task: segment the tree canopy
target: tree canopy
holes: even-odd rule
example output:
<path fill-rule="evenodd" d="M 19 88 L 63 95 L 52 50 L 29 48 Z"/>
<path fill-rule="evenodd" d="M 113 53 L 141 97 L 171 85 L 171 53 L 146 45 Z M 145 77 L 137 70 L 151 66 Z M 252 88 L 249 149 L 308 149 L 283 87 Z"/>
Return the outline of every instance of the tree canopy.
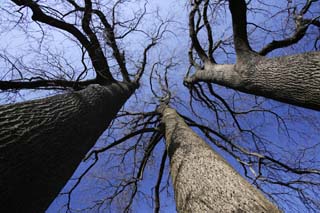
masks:
<path fill-rule="evenodd" d="M 47 212 L 100 212 L 174 211 L 176 207 L 173 197 L 175 186 L 170 177 L 177 179 L 170 166 L 172 154 L 166 145 L 175 129 L 174 125 L 168 128 L 162 108 L 176 109 L 178 120 L 186 124 L 218 154 L 272 203 L 285 212 L 316 212 L 320 210 L 320 159 L 319 155 L 320 109 L 320 5 L 318 0 L 273 1 L 247 0 L 201 0 L 181 1 L 106 0 L 62 1 L 6 0 L 0 8 L 3 14 L 0 20 L 0 105 L 0 173 L 15 171 L 1 180 L 0 185 L 8 182 L 13 173 L 17 188 L 5 185 L 0 200 L 9 195 L 11 200 L 20 199 L 30 193 L 30 199 L 36 199 L 30 191 L 39 186 L 39 194 L 44 193 L 49 184 L 39 185 L 40 180 L 30 181 L 38 175 L 35 171 L 42 166 L 40 174 L 55 177 L 42 180 L 56 182 L 55 176 L 59 177 L 59 184 L 53 184 L 51 196 L 35 211 L 41 211 L 57 195 Z M 35 165 L 29 170 L 19 170 L 20 161 Z M 81 160 L 80 165 L 64 188 L 59 191 Z M 26 146 L 15 145 L 17 140 L 28 141 Z M 50 123 L 41 119 L 50 113 Z M 48 149 L 40 158 L 41 147 Z M 37 141 L 48 141 L 36 147 Z M 24 192 L 18 197 L 19 186 Z M 40 163 L 43 156 L 50 156 Z M 23 188 L 29 180 L 32 184 Z M 34 176 L 25 174 L 32 171 Z"/>

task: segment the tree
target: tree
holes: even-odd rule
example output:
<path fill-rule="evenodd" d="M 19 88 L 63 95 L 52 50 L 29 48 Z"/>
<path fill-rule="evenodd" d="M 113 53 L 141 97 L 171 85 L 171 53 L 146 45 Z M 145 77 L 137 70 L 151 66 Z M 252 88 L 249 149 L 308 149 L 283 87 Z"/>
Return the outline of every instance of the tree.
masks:
<path fill-rule="evenodd" d="M 43 212 L 57 195 L 69 179 L 85 155 L 95 143 L 99 137 L 107 127 L 121 107 L 134 91 L 134 89 L 123 83 L 114 83 L 108 86 L 92 85 L 81 91 L 67 94 L 53 96 L 49 98 L 9 105 L 4 105 L 0 107 L 1 122 L 0 121 L 1 131 L 1 188 L 1 210 L 7 212 L 11 211 L 18 212 Z"/>
<path fill-rule="evenodd" d="M 0 82 L 1 96 L 9 98 L 17 94 L 23 95 L 26 89 L 50 90 L 55 96 L 43 99 L 0 106 L 0 123 L 1 153 L 1 205 L 4 211 L 18 210 L 25 212 L 43 211 L 56 195 L 57 199 L 48 211 L 74 212 L 78 211 L 129 212 L 142 208 L 158 212 L 174 206 L 169 196 L 174 190 L 177 209 L 182 211 L 185 205 L 196 210 L 208 207 L 196 204 L 203 201 L 211 207 L 239 210 L 254 208 L 277 212 L 276 204 L 282 210 L 315 212 L 319 210 L 319 144 L 316 139 L 320 124 L 320 117 L 315 112 L 273 102 L 269 100 L 224 89 L 208 82 L 193 81 L 188 73 L 185 82 L 189 90 L 182 86 L 184 72 L 188 65 L 182 53 L 187 53 L 180 39 L 186 35 L 186 19 L 164 19 L 161 10 L 147 11 L 148 4 L 141 5 L 143 9 L 137 12 L 130 12 L 128 8 L 136 9 L 138 1 L 129 6 L 129 1 L 77 1 L 69 0 L 52 3 L 44 1 L 15 0 L 1 7 L 9 21 L 1 22 L 4 31 L 21 28 L 29 38 L 31 51 L 27 52 L 23 49 L 13 53 L 4 47 L 0 55 L 0 65 L 6 70 L 2 74 Z M 212 26 L 219 26 L 229 15 L 218 16 L 221 11 L 225 11 L 229 1 L 200 1 L 191 2 L 189 21 L 191 42 L 189 58 L 192 65 L 190 70 L 198 69 L 193 76 L 203 71 L 207 77 L 206 65 L 215 69 L 226 68 L 232 71 L 240 66 L 241 71 L 256 71 L 249 63 L 284 65 L 285 59 L 267 59 L 250 49 L 260 48 L 262 43 L 260 37 L 285 36 L 292 27 L 307 24 L 291 39 L 280 44 L 285 46 L 296 42 L 315 43 L 308 49 L 316 50 L 318 40 L 315 32 L 319 17 L 313 14 L 314 1 L 288 3 L 273 7 L 260 1 L 247 1 L 248 16 L 267 12 L 280 14 L 290 23 L 281 29 L 267 28 L 264 23 L 246 22 L 244 2 L 230 1 L 231 12 L 236 5 L 242 8 L 233 13 L 240 16 L 232 23 L 241 22 L 234 30 L 234 43 L 228 29 L 214 32 L 221 41 L 213 43 Z M 317 102 L 301 102 L 295 90 L 287 101 L 277 96 L 279 100 L 316 109 Z M 149 51 L 163 36 L 165 32 L 170 32 L 169 38 L 157 52 Z M 258 95 L 265 90 L 276 96 L 270 85 L 271 90 L 245 87 L 248 91 Z M 64 189 L 58 193 L 82 158 L 83 162 Z M 319 53 L 304 53 L 312 58 L 317 58 Z M 234 62 L 234 49 L 238 57 L 235 65 L 227 65 Z M 307 89 L 305 82 L 301 81 L 299 87 Z M 124 104 L 133 93 L 136 98 Z M 63 51 L 55 51 L 60 42 Z M 179 7 L 179 13 L 171 11 L 176 14 L 182 14 L 183 6 Z M 314 86 L 309 89 L 315 93 L 318 86 Z M 318 65 L 311 63 L 317 74 Z M 298 16 L 304 10 L 301 23 Z M 208 189 L 211 195 L 206 195 L 203 189 Z M 234 199 L 229 205 L 224 201 Z M 215 64 L 220 60 L 227 64 Z M 216 191 L 221 192 L 223 196 L 217 196 Z M 296 20 L 297 25 L 292 25 L 292 20 Z M 234 89 L 245 91 L 240 86 Z M 247 34 L 246 25 L 251 26 Z M 292 52 L 305 52 L 299 49 Z M 97 144 L 92 147 L 101 134 Z M 234 187 L 238 182 L 241 187 Z"/>
<path fill-rule="evenodd" d="M 224 201 L 228 199 L 232 184 L 227 182 L 229 174 L 231 180 L 239 180 L 242 184 L 237 185 L 239 191 L 235 192 L 234 197 L 244 197 L 243 201 L 237 200 L 245 206 L 247 200 L 261 199 L 267 207 L 268 211 L 278 211 L 273 205 L 234 171 L 230 168 L 230 173 L 225 174 L 229 167 L 219 154 L 214 154 L 210 147 L 193 132 L 188 126 L 196 127 L 208 141 L 212 142 L 215 148 L 222 149 L 235 159 L 242 165 L 245 172 L 245 176 L 252 180 L 259 189 L 264 190 L 264 185 L 281 185 L 284 189 L 279 190 L 279 194 L 267 191 L 263 191 L 276 201 L 278 197 L 285 197 L 280 193 L 291 193 L 290 190 L 299 193 L 306 205 L 310 205 L 309 210 L 315 208 L 317 200 L 308 190 L 317 190 L 319 185 L 316 180 L 320 173 L 318 169 L 306 166 L 304 157 L 292 157 L 295 162 L 299 160 L 300 164 L 291 164 L 291 159 L 283 159 L 277 156 L 281 151 L 269 149 L 270 141 L 265 140 L 256 127 L 252 129 L 240 129 L 242 134 L 251 136 L 246 138 L 227 131 L 227 133 L 212 122 L 208 125 L 203 115 L 200 120 L 195 121 L 184 115 L 179 115 L 169 107 L 163 106 L 154 111 L 144 112 L 123 111 L 119 116 L 129 116 L 128 121 L 121 121 L 120 125 L 114 128 L 122 129 L 130 123 L 130 130 L 128 134 L 100 149 L 93 150 L 88 156 L 96 156 L 108 151 L 112 155 L 119 156 L 119 161 L 125 161 L 130 152 L 135 152 L 133 162 L 127 161 L 123 164 L 127 171 L 120 180 L 113 183 L 107 184 L 110 191 L 103 199 L 97 201 L 102 208 L 112 208 L 112 202 L 118 198 L 125 201 L 123 208 L 126 212 L 132 208 L 134 200 L 139 200 L 148 196 L 141 185 L 146 179 L 148 168 L 153 159 L 162 155 L 158 174 L 156 174 L 153 199 L 155 212 L 159 212 L 160 206 L 161 183 L 163 179 L 167 154 L 170 160 L 170 170 L 175 198 L 178 211 L 189 211 L 185 207 L 189 205 L 193 211 L 204 210 L 211 207 L 218 211 L 226 211 L 230 208 L 235 210 L 239 203 L 231 201 L 229 206 Z M 169 89 L 169 79 L 166 75 L 170 76 L 168 69 L 173 68 L 172 64 L 168 63 L 161 68 L 154 67 L 153 73 L 158 76 L 160 70 L 164 70 L 165 75 L 162 80 L 155 79 L 160 85 L 158 90 L 152 89 L 155 96 L 165 103 L 172 103 L 184 109 L 183 101 L 177 97 L 173 97 Z M 267 115 L 270 114 L 279 120 L 278 129 L 282 128 L 282 117 L 275 111 L 255 108 L 248 112 L 240 112 L 246 115 L 254 112 L 254 119 L 258 118 L 256 111 L 260 111 Z M 228 114 L 228 109 L 223 112 L 220 103 L 215 103 L 219 111 L 219 122 L 223 123 L 223 114 Z M 159 149 L 162 136 L 166 138 L 166 148 Z M 207 172 L 218 168 L 220 162 L 225 170 L 218 172 Z M 225 116 L 230 120 L 237 122 L 241 127 L 244 122 Z M 257 198 L 248 198 L 242 193 L 247 190 L 249 195 Z M 112 149 L 121 144 L 121 150 L 112 151 Z M 219 200 L 215 199 L 216 193 L 221 189 Z M 112 169 L 115 165 L 111 165 L 105 169 Z M 118 194 L 125 194 L 126 199 Z M 193 113 L 194 120 L 198 116 Z M 209 156 L 201 154 L 209 152 Z M 158 94 L 162 89 L 162 96 Z M 97 179 L 104 179 L 98 175 Z M 127 139 L 134 138 L 131 142 Z M 136 153 L 141 152 L 141 157 Z M 252 138 L 252 144 L 248 138 Z M 116 173 L 115 178 L 120 174 Z M 92 205 L 89 209 L 95 208 Z M 237 111 L 232 111 L 236 115 Z M 244 208 L 254 208 L 249 206 Z M 168 112 L 164 114 L 163 110 Z M 210 204 L 212 200 L 216 201 Z"/>
<path fill-rule="evenodd" d="M 145 69 L 148 51 L 162 37 L 164 22 L 157 30 L 154 35 L 150 35 L 151 42 L 144 48 L 142 60 L 137 64 L 138 72 L 129 74 L 124 51 L 118 46 L 119 39 L 123 39 L 127 34 L 136 31 L 145 11 L 135 14 L 135 18 L 128 21 L 133 27 L 128 28 L 124 26 L 126 30 L 123 35 L 115 35 L 116 26 L 124 24 L 120 21 L 117 23 L 114 16 L 110 22 L 97 4 L 93 5 L 90 0 L 85 1 L 84 7 L 73 1 L 68 1 L 64 3 L 70 10 L 64 13 L 57 13 L 53 5 L 27 0 L 11 1 L 27 13 L 32 11 L 32 20 L 41 26 L 46 25 L 73 36 L 76 41 L 82 49 L 82 57 L 81 62 L 85 69 L 81 72 L 76 71 L 72 76 L 78 75 L 75 80 L 71 79 L 46 79 L 50 72 L 44 73 L 45 77 L 35 75 L 26 80 L 27 70 L 21 72 L 14 63 L 10 64 L 19 72 L 21 78 L 0 81 L 0 89 L 4 91 L 26 89 L 59 89 L 66 90 L 70 89 L 75 91 L 42 99 L 14 104 L 0 106 L 0 146 L 1 164 L 0 207 L 3 212 L 44 212 L 70 178 L 85 155 L 93 146 L 99 137 L 106 129 L 114 118 L 119 110 L 139 86 L 139 81 Z M 88 55 L 96 75 L 94 79 L 81 80 L 89 71 L 85 61 Z M 120 71 L 122 80 L 115 80 L 116 74 L 109 65 L 115 61 Z M 112 58 L 107 59 L 105 48 L 105 43 L 112 52 Z M 6 62 L 11 63 L 10 56 L 1 55 Z M 70 16 L 76 19 L 80 18 L 77 23 L 72 23 Z M 20 21 L 30 19 L 22 14 Z M 112 6 L 114 11 L 120 2 Z M 98 29 L 102 29 L 104 36 L 101 35 Z M 97 27 L 97 18 L 101 26 Z M 44 31 L 43 40 L 46 40 Z M 64 66 L 57 69 L 63 70 Z"/>
<path fill-rule="evenodd" d="M 198 136 L 184 121 L 175 110 L 163 104 L 159 109 L 162 115 L 162 120 L 164 127 L 167 152 L 170 159 L 170 168 L 175 196 L 175 200 L 178 212 L 281 212 L 272 204 L 256 189 L 252 186 L 231 167 L 223 158 L 213 151 L 211 147 Z"/>
<path fill-rule="evenodd" d="M 285 115 L 282 110 L 290 112 L 292 108 L 287 106 L 280 110 L 276 109 L 279 105 L 267 99 L 245 95 L 238 91 L 274 99 L 282 102 L 313 109 L 319 110 L 319 105 L 312 100 L 319 87 L 319 78 L 315 77 L 319 71 L 319 52 L 311 52 L 318 49 L 319 33 L 319 17 L 314 13 L 317 9 L 316 1 L 293 2 L 289 1 L 282 4 L 272 2 L 250 1 L 231 1 L 193 1 L 192 7 L 189 14 L 189 33 L 191 41 L 191 46 L 189 51 L 190 71 L 196 70 L 192 75 L 188 72 L 184 81 L 190 92 L 190 105 L 194 106 L 194 101 L 199 102 L 213 113 L 214 125 L 210 124 L 210 132 L 224 142 L 215 142 L 211 139 L 206 126 L 201 126 L 203 133 L 217 146 L 226 151 L 243 166 L 245 176 L 267 195 L 276 202 L 281 199 L 290 204 L 289 199 L 283 199 L 283 195 L 292 191 L 309 211 L 317 211 L 318 205 L 317 198 L 312 198 L 319 189 L 319 183 L 315 182 L 311 184 L 312 180 L 304 175 L 299 175 L 308 171 L 299 164 L 290 162 L 289 158 L 296 158 L 295 162 L 304 162 L 306 166 L 314 163 L 318 160 L 298 160 L 303 154 L 299 157 L 293 154 L 281 156 L 272 150 L 277 150 L 269 146 L 276 140 L 272 137 L 265 138 L 260 130 L 270 132 L 269 128 L 264 129 L 262 125 L 267 127 L 269 118 L 268 114 L 278 120 L 274 124 L 279 131 L 275 131 L 275 135 L 281 135 L 282 130 L 287 135 L 285 140 L 290 140 L 291 134 L 288 120 L 293 120 L 296 115 L 289 113 Z M 279 191 L 272 193 L 264 189 L 266 183 L 280 186 L 285 192 Z M 227 12 L 231 12 L 232 31 L 228 29 L 228 21 L 225 17 Z M 274 50 L 273 55 L 282 57 L 267 58 L 264 56 Z M 308 111 L 302 111 L 303 118 L 308 120 Z M 224 90 L 215 85 L 221 85 L 235 90 Z M 308 73 L 308 77 L 300 76 L 299 72 L 305 69 L 304 74 Z M 305 141 L 301 140 L 296 146 L 304 146 Z M 238 135 L 230 138 L 223 137 L 230 134 Z M 240 141 L 252 141 L 251 146 Z M 317 116 L 317 112 L 310 112 L 312 116 Z M 314 169 L 314 174 L 318 174 L 318 169 Z M 253 51 L 261 47 L 262 51 Z M 223 131 L 226 125 L 230 129 Z M 296 124 L 295 131 L 300 131 Z M 289 53 L 293 54 L 288 56 L 281 56 Z M 234 137 L 244 137 L 236 140 Z M 300 171 L 295 171 L 297 165 Z M 297 55 L 297 52 L 306 52 Z M 262 118 L 264 122 L 257 121 Z M 221 65 L 216 61 L 222 61 Z M 214 37 L 218 38 L 215 43 Z M 301 183 L 307 184 L 302 187 Z M 277 25 L 273 23 L 284 23 Z M 260 158 L 260 154 L 265 156 Z"/>
<path fill-rule="evenodd" d="M 234 0 L 228 1 L 230 10 L 232 17 L 232 22 L 234 46 L 236 54 L 236 64 L 218 64 L 213 57 L 215 51 L 223 41 L 221 40 L 214 46 L 212 29 L 208 20 L 208 14 L 209 0 L 204 1 L 195 1 L 191 12 L 189 18 L 190 37 L 192 41 L 191 51 L 195 50 L 203 65 L 201 66 L 194 61 L 191 52 L 190 59 L 191 63 L 195 66 L 196 71 L 192 76 L 185 78 L 185 84 L 191 85 L 200 82 L 208 82 L 217 84 L 250 94 L 262 96 L 287 103 L 312 109 L 319 110 L 320 108 L 319 96 L 320 72 L 319 68 L 320 52 L 311 52 L 302 54 L 270 58 L 263 57 L 274 50 L 292 45 L 300 41 L 307 33 L 308 28 L 312 25 L 320 27 L 320 23 L 317 17 L 305 18 L 308 14 L 310 8 L 316 1 L 307 1 L 299 11 L 298 6 L 294 5 L 286 9 L 289 15 L 293 17 L 296 27 L 293 33 L 290 37 L 279 40 L 274 40 L 257 52 L 252 49 L 249 43 L 247 32 L 247 4 L 245 0 L 238 1 Z M 209 44 L 207 52 L 202 48 L 197 35 L 203 26 L 206 30 Z M 194 24 L 199 20 L 203 19 L 203 25 Z M 255 24 L 256 27 L 266 31 L 268 30 Z M 203 3 L 203 13 L 200 12 L 200 7 Z M 219 0 L 217 4 L 222 3 Z"/>

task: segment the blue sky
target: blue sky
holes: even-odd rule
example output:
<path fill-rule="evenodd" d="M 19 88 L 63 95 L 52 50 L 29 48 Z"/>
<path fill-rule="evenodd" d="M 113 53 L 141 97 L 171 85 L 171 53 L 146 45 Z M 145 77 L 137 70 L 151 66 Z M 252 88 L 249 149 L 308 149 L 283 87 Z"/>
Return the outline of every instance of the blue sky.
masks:
<path fill-rule="evenodd" d="M 252 108 L 259 102 L 263 108 L 272 109 L 286 119 L 291 138 L 279 126 L 276 119 L 271 114 L 254 113 L 239 119 L 244 127 L 253 128 L 270 143 L 265 145 L 273 152 L 278 154 L 278 158 L 290 162 L 294 156 L 299 156 L 304 149 L 308 148 L 305 154 L 312 156 L 312 160 L 317 161 L 316 167 L 320 168 L 319 159 L 320 146 L 316 146 L 320 141 L 319 137 L 320 127 L 320 113 L 290 106 L 277 102 L 242 94 L 236 94 L 232 91 L 221 87 L 215 87 L 221 96 L 232 103 L 232 98 L 236 98 L 235 106 L 244 110 Z M 151 65 L 160 58 L 164 60 L 173 56 L 178 65 L 171 70 L 169 82 L 173 94 L 183 100 L 187 106 L 190 92 L 182 85 L 182 81 L 188 67 L 187 51 L 189 44 L 187 18 L 188 13 L 186 3 L 168 0 L 164 1 L 151 0 L 148 4 L 149 11 L 155 11 L 158 7 L 161 18 L 171 18 L 170 30 L 157 48 L 150 52 L 149 71 Z M 117 151 L 115 149 L 101 156 L 99 161 L 72 194 L 72 209 L 80 209 L 92 205 L 94 200 L 100 199 L 108 194 L 107 189 L 101 190 L 106 185 L 106 178 L 120 178 L 122 173 L 111 168 L 117 164 L 119 159 L 111 155 Z M 42 54 L 32 53 L 39 45 L 33 42 L 39 38 L 39 29 L 37 25 L 31 23 L 26 29 L 16 28 L 10 31 L 2 30 L 0 48 L 14 57 L 22 54 L 26 63 L 42 66 L 41 61 L 34 60 Z M 46 50 L 63 55 L 74 68 L 81 70 L 79 63 L 81 53 L 77 45 L 59 32 L 49 31 L 41 50 Z M 138 98 L 132 97 L 125 107 L 135 112 L 143 109 L 147 111 L 154 109 L 155 105 L 148 104 L 152 99 L 156 104 L 157 100 L 152 96 L 149 86 L 149 78 L 146 74 L 142 81 L 142 85 L 137 94 Z M 156 180 L 156 173 L 164 146 L 162 141 L 157 147 L 144 179 L 140 184 L 142 193 L 153 195 L 151 189 Z M 172 103 L 179 111 L 210 127 L 216 127 L 214 113 L 196 103 L 196 111 L 204 119 L 198 119 L 192 115 L 189 108 L 183 106 L 179 103 Z M 227 38 L 231 35 L 230 18 L 230 12 L 221 10 L 216 18 L 218 20 L 214 28 L 215 38 Z M 122 43 L 128 50 L 127 56 L 132 55 L 132 60 L 136 60 L 135 53 L 141 51 L 145 44 L 145 38 L 141 38 L 141 34 L 134 34 Z M 22 91 L 19 95 L 11 93 L 10 98 L 0 93 L 1 103 L 8 102 L 15 96 L 17 101 L 27 100 L 50 95 L 53 91 Z M 308 51 L 312 48 L 312 43 L 307 39 L 294 46 L 273 52 L 271 56 Z M 226 122 L 225 133 L 238 135 L 237 142 L 250 146 L 251 138 L 245 134 L 239 136 L 229 115 L 221 115 Z M 150 198 L 139 195 L 133 205 L 133 212 L 152 212 L 152 206 Z M 164 205 L 163 212 L 175 212 L 172 187 L 167 188 L 171 197 L 164 191 L 161 195 L 161 200 Z M 263 23 L 272 28 L 275 20 L 266 14 L 248 15 L 248 22 Z M 259 49 L 272 38 L 267 35 L 261 36 L 263 32 L 257 30 L 250 36 L 258 42 L 251 42 L 254 48 Z M 64 205 L 66 201 L 66 196 L 61 196 L 56 199 L 46 212 L 52 213 L 57 212 L 65 212 Z M 283 198 L 293 201 L 296 209 L 292 208 L 292 204 L 280 201 L 287 212 L 300 212 L 305 210 L 293 196 L 283 196 Z M 243 175 L 243 170 L 235 160 L 226 153 L 213 146 L 225 158 Z M 228 61 L 230 63 L 234 61 L 234 54 L 228 58 L 224 56 L 222 50 L 218 50 L 216 56 L 219 62 Z M 151 13 L 142 25 L 147 29 L 152 29 L 156 21 Z M 101 136 L 96 146 L 102 146 L 112 142 L 113 138 L 105 135 Z M 134 1 L 121 12 L 125 15 L 130 15 L 132 10 L 136 10 L 137 5 Z M 80 165 L 73 177 L 80 176 L 91 161 Z M 285 1 L 281 1 L 276 7 L 268 7 L 269 12 L 276 13 Z M 282 27 L 284 23 L 285 12 L 275 17 Z M 5 17 L 1 17 L 0 24 L 12 26 Z M 123 130 L 115 130 L 114 136 L 121 137 L 125 134 Z M 116 212 L 117 205 L 113 205 L 113 209 L 103 209 L 99 212 Z M 1 73 L 9 66 L 0 61 Z M 266 188 L 266 190 L 285 190 L 277 187 Z M 24 33 L 27 28 L 34 37 L 28 36 Z M 70 181 L 63 191 L 71 187 L 74 182 Z M 312 28 L 311 33 L 317 33 L 316 29 Z M 163 179 L 167 180 L 168 169 Z M 314 11 L 316 13 L 319 8 L 319 4 Z M 11 75 L 6 75 L 6 78 L 11 78 Z M 135 143 L 133 139 L 128 144 Z M 14 78 L 18 77 L 16 72 Z M 128 162 L 133 159 L 129 157 Z M 48 67 L 47 63 L 44 67 Z"/>

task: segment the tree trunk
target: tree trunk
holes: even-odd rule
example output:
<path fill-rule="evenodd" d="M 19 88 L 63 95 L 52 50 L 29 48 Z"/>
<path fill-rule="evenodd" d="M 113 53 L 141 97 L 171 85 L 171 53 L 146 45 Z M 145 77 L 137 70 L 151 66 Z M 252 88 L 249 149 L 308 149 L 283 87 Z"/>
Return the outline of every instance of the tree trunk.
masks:
<path fill-rule="evenodd" d="M 107 86 L 92 85 L 81 91 L 51 97 L 22 103 L 0 106 L 0 212 L 28 212 L 36 213 L 45 211 L 69 179 L 83 158 L 107 127 L 118 111 L 134 91 L 134 87 L 123 83 L 113 83 Z"/>
<path fill-rule="evenodd" d="M 256 189 L 252 186 L 239 174 L 221 157 L 194 132 L 186 124 L 176 111 L 166 106 L 162 112 L 163 116 L 162 120 L 165 127 L 165 135 L 167 150 L 170 161 L 171 173 L 175 196 L 177 212 L 266 212 L 270 213 L 275 212 L 281 212 L 272 204 Z"/>
<path fill-rule="evenodd" d="M 205 64 L 204 69 L 196 71 L 194 75 L 184 80 L 186 83 L 207 82 L 214 83 L 250 94 L 262 96 L 286 103 L 317 110 L 320 110 L 320 52 L 311 52 L 309 53 L 301 54 L 269 59 L 257 56 L 248 57 L 248 60 L 243 60 L 234 65 L 223 65 L 213 64 L 209 62 Z"/>

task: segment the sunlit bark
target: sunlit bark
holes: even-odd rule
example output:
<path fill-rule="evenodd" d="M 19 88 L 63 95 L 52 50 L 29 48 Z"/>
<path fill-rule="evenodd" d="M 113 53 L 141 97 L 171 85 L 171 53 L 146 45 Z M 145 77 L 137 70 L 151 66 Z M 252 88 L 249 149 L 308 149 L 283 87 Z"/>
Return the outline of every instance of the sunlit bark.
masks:
<path fill-rule="evenodd" d="M 190 84 L 198 82 L 207 82 L 214 83 L 247 93 L 262 96 L 283 102 L 308 108 L 318 110 L 320 110 L 320 52 L 311 52 L 309 53 L 301 54 L 269 59 L 257 56 L 250 58 L 246 61 L 240 62 L 234 65 L 221 65 L 208 62 L 205 64 L 204 69 L 196 71 L 194 75 L 186 79 L 185 82 Z"/>
<path fill-rule="evenodd" d="M 165 107 L 162 112 L 163 116 L 162 121 L 165 127 L 165 136 L 168 155 L 170 159 L 170 166 L 173 185 L 175 195 L 176 207 L 178 212 L 279 212 L 279 210 L 272 204 L 256 189 L 252 186 L 239 174 L 220 156 L 195 133 L 189 128 L 181 117 L 172 108 Z"/>
<path fill-rule="evenodd" d="M 295 33 L 290 37 L 285 38 L 281 40 L 275 40 L 270 43 L 259 52 L 256 52 L 251 48 L 247 31 L 247 4 L 245 0 L 229 0 L 229 9 L 232 17 L 233 39 L 234 49 L 236 53 L 236 64 L 217 64 L 213 56 L 213 52 L 218 46 L 213 49 L 213 42 L 210 24 L 207 22 L 207 30 L 209 46 L 208 54 L 204 51 L 203 47 L 199 44 L 197 32 L 199 27 L 194 24 L 196 17 L 194 11 L 198 11 L 202 1 L 196 1 L 189 15 L 189 21 L 190 35 L 192 42 L 191 50 L 193 48 L 203 63 L 201 66 L 194 61 L 192 54 L 189 57 L 191 64 L 195 66 L 196 72 L 192 76 L 185 78 L 185 84 L 193 84 L 199 82 L 215 83 L 230 88 L 247 93 L 269 98 L 286 103 L 316 110 L 320 110 L 320 52 L 310 52 L 302 54 L 293 55 L 274 58 L 267 58 L 263 56 L 276 49 L 286 47 L 294 44 L 301 40 L 306 34 L 307 29 L 311 25 L 317 25 L 314 20 L 310 20 L 303 16 L 314 1 L 308 1 L 299 13 L 295 13 L 294 18 L 296 25 Z M 207 18 L 206 4 L 209 2 L 205 0 L 203 13 L 201 15 L 205 21 Z M 219 41 L 217 45 L 222 44 Z"/>

